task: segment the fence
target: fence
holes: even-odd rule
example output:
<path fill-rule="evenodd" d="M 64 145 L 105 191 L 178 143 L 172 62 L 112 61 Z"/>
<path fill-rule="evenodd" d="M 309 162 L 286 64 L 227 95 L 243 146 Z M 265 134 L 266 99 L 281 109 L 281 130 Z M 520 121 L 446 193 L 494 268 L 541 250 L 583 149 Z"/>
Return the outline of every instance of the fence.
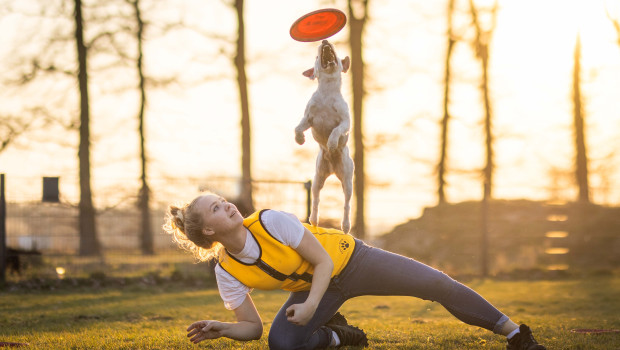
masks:
<path fill-rule="evenodd" d="M 0 237 L 0 244 L 6 242 L 8 248 L 19 250 L 22 265 L 30 267 L 17 272 L 14 265 L 8 266 L 9 279 L 17 279 L 55 275 L 60 271 L 68 275 L 86 274 L 104 271 L 106 275 L 172 270 L 181 264 L 193 266 L 193 257 L 179 249 L 161 228 L 167 206 L 172 203 L 190 200 L 204 191 L 213 191 L 233 200 L 239 195 L 239 177 L 185 178 L 154 178 L 149 180 L 151 191 L 151 215 L 155 252 L 153 256 L 142 255 L 140 248 L 140 213 L 137 207 L 139 182 L 135 179 L 99 179 L 94 185 L 97 233 L 103 252 L 99 257 L 81 257 L 77 255 L 79 245 L 77 180 L 69 177 L 61 177 L 50 183 L 59 185 L 60 191 L 56 195 L 44 192 L 41 178 L 5 178 L 6 204 L 1 209 L 6 212 L 6 221 L 0 227 L 6 238 Z M 553 210 L 565 210 L 567 219 L 559 222 L 556 215 L 541 215 L 546 210 L 534 204 L 522 209 L 506 208 L 504 216 L 491 214 L 489 249 L 491 272 L 508 265 L 502 259 L 524 268 L 539 266 L 560 269 L 576 266 L 595 268 L 619 267 L 620 246 L 620 208 L 595 206 L 585 211 L 580 207 L 561 207 Z M 475 205 L 470 208 L 454 205 L 454 212 L 438 217 L 435 224 L 426 227 L 436 211 L 429 207 L 419 219 L 409 221 L 408 217 L 395 215 L 396 209 L 407 207 L 397 200 L 420 200 L 414 196 L 408 196 L 402 191 L 391 198 L 389 191 L 375 191 L 371 188 L 367 192 L 367 237 L 373 243 L 416 258 L 452 273 L 477 270 L 479 258 L 479 215 Z M 253 181 L 253 195 L 256 208 L 272 208 L 291 212 L 304 221 L 308 215 L 307 181 L 272 180 L 266 181 Z M 321 193 L 321 225 L 337 226 L 342 213 L 342 193 L 339 182 L 329 180 Z M 391 215 L 392 222 L 386 223 L 379 213 L 378 207 Z M 376 234 L 393 230 L 404 233 L 389 237 Z M 368 228 L 383 223 L 383 231 Z M 515 256 L 509 255 L 516 251 L 525 253 Z M 431 249 L 426 247 L 435 243 L 438 247 Z M 502 206 L 495 202 L 494 211 Z"/>
<path fill-rule="evenodd" d="M 58 202 L 41 200 L 47 195 L 40 182 L 34 192 L 33 178 L 12 179 L 7 188 L 7 237 L 11 245 L 26 249 L 34 247 L 48 251 L 73 252 L 78 245 L 68 240 L 77 237 L 78 198 L 71 194 L 71 189 L 60 194 Z M 93 198 L 97 209 L 97 228 L 104 247 L 119 248 L 136 248 L 132 241 L 137 239 L 138 226 L 137 191 L 133 193 L 121 186 L 103 187 L 97 191 L 99 195 Z M 153 227 L 161 227 L 167 205 L 189 200 L 204 191 L 212 191 L 233 200 L 238 196 L 237 189 L 238 179 L 230 177 L 217 177 L 209 179 L 156 179 L 151 181 L 151 213 Z M 292 212 L 303 220 L 307 215 L 307 191 L 305 182 L 268 180 L 270 181 L 253 181 L 253 196 L 257 208 L 272 207 Z M 165 248 L 165 244 L 159 242 L 158 247 Z M 63 183 L 62 178 L 60 182 L 62 188 Z"/>
<path fill-rule="evenodd" d="M 6 211 L 4 236 L 0 237 L 8 249 L 9 258 L 18 258 L 21 268 L 9 260 L 1 259 L 3 263 L 9 261 L 7 269 L 11 279 L 17 279 L 56 273 L 56 266 L 66 273 L 72 270 L 80 270 L 84 273 L 105 269 L 107 275 L 115 271 L 124 273 L 139 265 L 144 269 L 152 270 L 178 263 L 192 263 L 194 258 L 179 249 L 169 236 L 161 229 L 163 222 L 168 204 L 187 201 L 205 191 L 215 192 L 233 201 L 239 194 L 239 179 L 234 177 L 188 178 L 158 178 L 149 180 L 151 191 L 151 215 L 155 256 L 142 256 L 140 248 L 140 213 L 137 207 L 137 181 L 132 179 L 110 179 L 98 182 L 93 200 L 96 208 L 96 225 L 97 237 L 102 249 L 102 257 L 78 257 L 79 244 L 77 180 L 69 178 L 13 178 L 6 178 L 2 173 L 5 186 L 3 193 L 3 207 Z M 253 197 L 256 208 L 275 208 L 293 213 L 303 221 L 308 217 L 309 182 L 300 181 L 277 180 L 255 180 L 253 184 Z M 324 202 L 325 214 L 334 210 L 337 204 L 330 205 L 330 200 Z M 326 195 L 328 199 L 330 191 L 338 193 L 338 188 L 327 184 Z M 22 267 L 45 266 L 46 271 Z M 30 269 L 30 276 L 23 273 Z"/>

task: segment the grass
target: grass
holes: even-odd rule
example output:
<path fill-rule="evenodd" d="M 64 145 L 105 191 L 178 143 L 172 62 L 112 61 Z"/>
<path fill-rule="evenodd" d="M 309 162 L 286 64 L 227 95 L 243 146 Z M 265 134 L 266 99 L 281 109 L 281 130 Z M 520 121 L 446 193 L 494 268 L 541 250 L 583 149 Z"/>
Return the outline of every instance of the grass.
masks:
<path fill-rule="evenodd" d="M 192 349 L 200 348 L 219 349 L 267 349 L 266 337 L 272 317 L 287 297 L 287 293 L 254 291 L 252 295 L 265 324 L 265 334 L 261 340 L 246 343 L 222 339 L 195 345 L 187 341 L 185 329 L 191 322 L 202 319 L 234 320 L 233 313 L 224 309 L 216 289 L 192 287 L 182 283 L 146 284 L 136 283 L 118 287 L 65 287 L 54 290 L 31 291 L 21 288 L 0 292 L 0 341 L 29 343 L 28 349 Z M 515 321 L 533 326 L 535 337 L 550 349 L 620 349 L 620 333 L 596 334 L 572 333 L 571 329 L 583 328 L 598 329 L 620 329 L 620 278 L 612 275 L 558 280 L 524 281 L 471 280 L 465 283 L 480 293 Z M 371 349 L 505 349 L 505 341 L 502 337 L 485 330 L 465 325 L 452 316 L 437 303 L 402 297 L 361 297 L 348 301 L 341 310 L 351 323 L 363 328 L 368 334 Z"/>

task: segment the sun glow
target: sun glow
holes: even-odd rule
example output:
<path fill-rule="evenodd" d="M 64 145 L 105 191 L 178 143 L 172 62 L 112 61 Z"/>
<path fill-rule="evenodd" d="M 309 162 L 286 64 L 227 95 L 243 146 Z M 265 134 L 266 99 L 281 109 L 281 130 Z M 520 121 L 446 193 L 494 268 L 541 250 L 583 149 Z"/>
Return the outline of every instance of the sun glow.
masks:
<path fill-rule="evenodd" d="M 533 45 L 533 52 L 547 53 L 562 48 L 573 48 L 578 34 L 581 38 L 586 53 L 593 57 L 600 57 L 609 51 L 616 48 L 608 44 L 614 41 L 614 33 L 613 26 L 608 17 L 608 12 L 611 16 L 615 14 L 620 15 L 620 8 L 614 8 L 609 1 L 599 0 L 561 0 L 541 1 L 529 0 L 530 5 L 524 6 L 523 1 L 516 7 L 514 3 L 508 2 L 502 3 L 502 9 L 498 23 L 498 30 L 503 32 L 496 36 L 505 36 L 508 42 L 516 43 L 525 41 Z"/>

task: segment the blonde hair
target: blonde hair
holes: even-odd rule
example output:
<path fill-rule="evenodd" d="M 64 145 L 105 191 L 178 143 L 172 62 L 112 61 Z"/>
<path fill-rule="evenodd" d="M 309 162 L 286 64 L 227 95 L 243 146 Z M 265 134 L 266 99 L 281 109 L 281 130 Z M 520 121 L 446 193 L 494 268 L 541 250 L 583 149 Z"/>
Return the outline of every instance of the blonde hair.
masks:
<path fill-rule="evenodd" d="M 203 233 L 204 224 L 202 212 L 196 209 L 196 204 L 201 195 L 189 203 L 178 205 L 170 205 L 166 214 L 165 222 L 163 226 L 164 231 L 172 235 L 173 240 L 182 248 L 192 253 L 197 260 L 202 261 L 206 261 L 217 258 L 223 247 L 221 243 L 213 240 L 208 236 Z"/>

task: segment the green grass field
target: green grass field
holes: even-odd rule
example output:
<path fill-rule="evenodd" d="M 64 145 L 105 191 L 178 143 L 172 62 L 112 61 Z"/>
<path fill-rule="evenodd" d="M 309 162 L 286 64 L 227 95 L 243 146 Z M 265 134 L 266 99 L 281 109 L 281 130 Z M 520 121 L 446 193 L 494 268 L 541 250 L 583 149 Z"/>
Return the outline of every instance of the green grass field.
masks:
<path fill-rule="evenodd" d="M 267 349 L 266 337 L 273 316 L 288 295 L 283 292 L 268 292 L 254 291 L 252 295 L 265 323 L 265 334 L 261 340 L 243 343 L 222 339 L 195 345 L 186 340 L 185 329 L 193 321 L 203 319 L 233 320 L 233 313 L 224 309 L 216 289 L 189 287 L 169 282 L 161 285 L 134 284 L 119 288 L 97 288 L 87 287 L 65 288 L 49 291 L 6 290 L 0 293 L 0 342 L 28 343 L 28 349 Z M 572 329 L 620 329 L 620 278 L 614 275 L 587 278 L 540 281 L 514 281 L 474 280 L 464 283 L 479 292 L 516 322 L 529 324 L 534 330 L 536 338 L 550 349 L 620 349 L 620 333 L 594 334 L 573 333 Z M 351 323 L 364 329 L 368 335 L 371 349 L 504 349 L 506 344 L 503 338 L 488 331 L 461 323 L 438 304 L 411 298 L 397 297 L 360 297 L 345 304 L 341 310 Z"/>

